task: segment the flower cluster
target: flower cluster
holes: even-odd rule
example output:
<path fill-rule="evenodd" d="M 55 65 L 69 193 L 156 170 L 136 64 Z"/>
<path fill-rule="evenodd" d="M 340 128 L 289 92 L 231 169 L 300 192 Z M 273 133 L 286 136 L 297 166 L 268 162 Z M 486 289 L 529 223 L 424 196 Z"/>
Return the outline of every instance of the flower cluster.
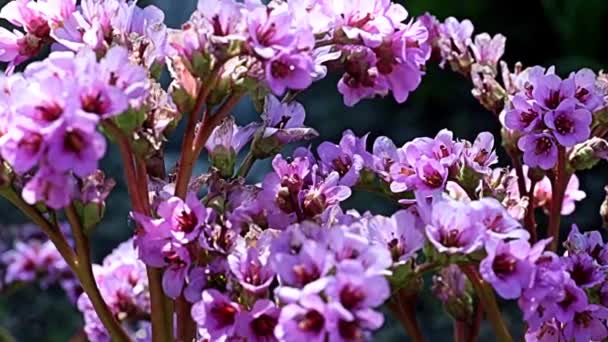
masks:
<path fill-rule="evenodd" d="M 93 265 L 93 272 L 103 298 L 112 313 L 135 341 L 141 342 L 152 341 L 149 318 L 150 310 L 150 302 L 147 276 L 145 266 L 137 257 L 132 240 L 128 240 L 119 245 L 112 253 L 105 257 L 101 265 Z M 84 330 L 89 341 L 96 342 L 103 342 L 111 340 L 110 336 L 97 315 L 87 294 L 83 293 L 78 299 L 77 306 L 84 318 L 85 324 Z"/>
<path fill-rule="evenodd" d="M 43 61 L 30 64 L 23 74 L 14 75 L 3 79 L 3 87 L 11 99 L 0 115 L 0 154 L 18 175 L 33 174 L 24 187 L 22 196 L 30 204 L 41 202 L 54 209 L 65 207 L 74 198 L 79 189 L 75 177 L 85 178 L 97 170 L 99 160 L 105 155 L 107 141 L 97 129 L 99 122 L 114 117 L 128 110 L 130 106 L 139 107 L 147 94 L 147 76 L 144 69 L 129 63 L 127 51 L 120 47 L 113 47 L 100 62 L 93 51 L 84 49 L 76 54 L 69 52 L 55 52 Z"/>
<path fill-rule="evenodd" d="M 602 103 L 602 97 L 595 84 L 596 76 L 590 69 L 584 69 L 572 74 L 564 80 L 554 74 L 552 69 L 545 72 L 540 68 L 531 68 L 525 74 L 526 79 L 522 85 L 522 90 L 514 95 L 511 100 L 511 108 L 507 109 L 504 115 L 504 126 L 521 134 L 518 144 L 519 149 L 524 152 L 524 162 L 531 167 L 539 167 L 546 170 L 553 168 L 557 162 L 558 154 L 558 147 L 569 148 L 585 141 L 590 138 L 591 132 L 592 114 Z"/>
<path fill-rule="evenodd" d="M 552 340 L 598 341 L 608 338 L 608 330 L 605 321 L 608 316 L 608 303 L 606 299 L 606 278 L 605 267 L 607 263 L 608 250 L 599 232 L 581 233 L 574 225 L 565 243 L 566 251 L 561 257 L 551 252 L 544 252 L 531 264 L 535 271 L 531 276 L 531 281 L 521 294 L 519 303 L 529 328 L 526 337 L 526 341 L 542 341 L 545 335 Z"/>
<path fill-rule="evenodd" d="M 143 8 L 136 6 L 136 2 L 130 2 L 123 0 L 106 0 L 101 2 L 94 0 L 83 0 L 78 7 L 75 0 L 17 0 L 9 2 L 0 12 L 0 17 L 26 32 L 24 33 L 16 29 L 11 32 L 4 27 L 0 28 L 0 61 L 11 62 L 8 71 L 12 71 L 15 66 L 37 55 L 45 45 L 50 44 L 53 50 L 65 50 L 78 51 L 87 47 L 102 54 L 112 46 L 118 44 L 128 47 L 130 51 L 137 51 L 139 60 L 148 67 L 157 62 L 163 63 L 167 48 L 167 33 L 164 23 L 164 13 L 153 5 Z"/>
<path fill-rule="evenodd" d="M 47 237 L 40 233 L 37 226 L 24 225 L 17 227 L 19 232 L 13 242 L 13 246 L 0 254 L 0 267 L 2 275 L 2 289 L 15 285 L 22 284 L 37 283 L 43 288 L 47 288 L 57 283 L 74 303 L 82 291 L 78 282 L 70 269 L 53 244 Z M 67 225 L 62 225 L 62 230 L 67 230 Z M 11 227 L 1 227 L 7 231 Z"/>
<path fill-rule="evenodd" d="M 14 0 L 3 8 L 0 15 L 25 32 L 0 29 L 0 61 L 10 62 L 7 75 L 0 77 L 0 194 L 38 223 L 60 248 L 61 255 L 49 240 L 32 234 L 1 255 L 4 283 L 41 281 L 44 286 L 57 281 L 75 301 L 84 318 L 86 335 L 90 341 L 165 340 L 193 341 L 367 341 L 385 322 L 379 307 L 386 304 L 413 330 L 412 308 L 426 274 L 434 273 L 432 291 L 455 321 L 455 331 L 464 340 L 477 336 L 483 309 L 501 341 L 511 341 L 491 290 L 506 300 L 517 300 L 527 324 L 526 341 L 598 341 L 608 338 L 608 283 L 606 276 L 608 249 L 598 232 L 582 233 L 574 226 L 559 257 L 560 216 L 570 215 L 585 196 L 575 172 L 593 167 L 601 159 L 608 159 L 607 77 L 584 68 L 562 80 L 552 68 L 516 66 L 512 74 L 503 60 L 505 37 L 483 33 L 473 36 L 473 23 L 448 17 L 443 23 L 428 14 L 409 20 L 405 8 L 388 0 L 333 0 L 274 1 L 200 0 L 197 9 L 181 29 L 166 30 L 163 13 L 155 7 L 137 8 L 136 1 L 112 0 L 38 0 Z M 372 141 L 347 129 L 339 141 L 297 147 L 288 155 L 284 146 L 317 138 L 319 132 L 305 124 L 306 111 L 294 98 L 330 71 L 341 73 L 337 87 L 349 107 L 361 100 L 391 94 L 397 102 L 404 102 L 421 82 L 427 60 L 433 58 L 473 81 L 473 95 L 501 120 L 503 144 L 514 165 L 499 169 L 494 135 L 483 131 L 472 141 L 457 139 L 449 129 L 399 145 L 384 135 Z M 136 236 L 121 245 L 99 265 L 89 265 L 89 234 L 101 220 L 114 182 L 98 169 L 107 144 L 104 134 L 117 144 L 123 160 Z M 348 198 L 358 191 L 374 192 L 398 208 L 391 216 L 346 209 Z M 180 160 L 173 171 L 167 171 L 164 155 L 169 134 L 183 116 L 186 122 Z M 261 118 L 241 126 L 230 112 L 243 97 L 250 97 Z M 258 184 L 248 184 L 248 174 L 257 160 L 271 159 L 271 167 Z M 15 66 L 37 55 L 44 45 L 51 45 L 51 55 L 14 73 Z M 195 163 L 205 149 L 211 165 L 204 174 L 195 174 Z M 166 60 L 172 80 L 167 91 L 158 80 Z M 57 217 L 69 220 L 77 244 L 57 225 Z M 538 208 L 548 216 L 548 229 L 537 229 Z M 238 169 L 239 152 L 249 148 Z M 70 266 L 81 281 L 82 290 L 75 281 Z M 600 211 L 607 218 L 607 201 Z M 500 65 L 502 83 L 497 80 Z"/>
<path fill-rule="evenodd" d="M 338 85 L 338 89 L 344 96 L 345 103 L 351 107 L 361 99 L 387 95 L 391 90 L 397 101 L 404 102 L 410 93 L 420 84 L 423 73 L 422 69 L 430 54 L 430 47 L 427 43 L 427 31 L 417 20 L 404 24 L 408 12 L 400 5 L 383 0 L 346 2 L 322 1 L 309 1 L 271 2 L 268 6 L 257 0 L 243 4 L 233 0 L 217 1 L 199 1 L 198 9 L 182 30 L 171 33 L 169 40 L 175 55 L 173 59 L 186 64 L 193 74 L 200 74 L 216 63 L 224 63 L 232 78 L 262 80 L 275 95 L 282 95 L 287 91 L 299 91 L 308 88 L 313 81 L 325 77 L 328 67 L 344 69 L 344 74 Z"/>

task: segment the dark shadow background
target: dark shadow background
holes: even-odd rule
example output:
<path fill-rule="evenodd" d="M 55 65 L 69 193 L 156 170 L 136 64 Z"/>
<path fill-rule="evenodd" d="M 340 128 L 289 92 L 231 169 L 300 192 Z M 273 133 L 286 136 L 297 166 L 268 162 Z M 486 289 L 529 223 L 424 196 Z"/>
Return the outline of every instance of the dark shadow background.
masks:
<path fill-rule="evenodd" d="M 511 66 L 518 60 L 527 66 L 539 64 L 546 66 L 555 65 L 562 76 L 582 67 L 590 67 L 597 71 L 606 67 L 608 60 L 608 25 L 603 24 L 608 18 L 608 2 L 601 0 L 525 0 L 508 1 L 467 0 L 461 1 L 433 0 L 410 0 L 405 4 L 412 17 L 428 11 L 442 19 L 448 16 L 472 19 L 477 32 L 501 33 L 508 37 L 505 59 Z M 308 111 L 307 123 L 319 130 L 321 137 L 314 144 L 324 140 L 338 140 L 345 129 L 352 129 L 359 135 L 371 132 L 371 142 L 378 135 L 390 136 L 398 145 L 417 136 L 433 136 L 444 126 L 454 131 L 456 136 L 472 140 L 478 132 L 486 130 L 498 135 L 499 123 L 470 96 L 470 85 L 463 77 L 429 64 L 428 72 L 421 86 L 404 105 L 399 105 L 390 98 L 363 102 L 353 108 L 345 108 L 336 89 L 337 77 L 330 77 L 316 84 L 300 98 Z M 82 322 L 78 314 L 57 289 L 44 292 L 28 287 L 10 294 L 0 294 L 0 327 L 12 334 L 17 341 L 66 341 L 77 332 Z M 115 150 L 110 150 L 102 168 L 118 180 L 118 185 L 108 201 L 108 215 L 94 234 L 94 253 L 97 261 L 132 234 L 126 219 L 129 208 L 125 185 L 121 176 L 122 169 Z M 563 228 L 576 221 L 582 229 L 598 229 L 600 225 L 598 210 L 603 197 L 602 187 L 608 182 L 608 168 L 605 163 L 592 171 L 580 173 L 581 184 L 588 196 L 580 205 L 576 213 L 566 219 Z M 432 341 L 451 337 L 451 323 L 436 300 L 425 293 L 418 307 L 420 321 L 427 338 Z M 140 4 L 154 3 L 166 11 L 168 27 L 177 27 L 186 20 L 196 4 L 196 0 L 158 0 L 154 1 L 140 1 Z M 356 195 L 346 204 L 362 210 L 368 209 L 378 213 L 389 213 L 394 209 L 381 198 Z M 400 327 L 387 315 L 388 323 L 376 336 L 377 341 L 402 341 L 407 338 Z M 505 303 L 505 317 L 517 339 L 521 339 L 520 318 L 515 305 Z M 23 222 L 24 217 L 4 202 L 0 202 L 0 224 Z M 254 120 L 257 116 L 248 102 L 244 100 L 235 113 L 238 122 L 245 123 Z M 180 135 L 177 131 L 167 153 L 168 167 L 172 166 L 177 157 Z M 268 162 L 256 164 L 252 174 L 252 180 L 258 180 L 268 166 Z M 481 340 L 494 341 L 491 331 L 484 323 Z M 201 160 L 199 171 L 206 170 L 206 163 Z M 2 6 L 8 1 L 0 0 Z"/>

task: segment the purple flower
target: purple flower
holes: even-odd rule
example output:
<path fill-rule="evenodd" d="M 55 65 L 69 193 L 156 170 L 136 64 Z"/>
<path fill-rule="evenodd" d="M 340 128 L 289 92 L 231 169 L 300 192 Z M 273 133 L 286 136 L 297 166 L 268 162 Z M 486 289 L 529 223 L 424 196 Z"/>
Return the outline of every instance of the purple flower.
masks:
<path fill-rule="evenodd" d="M 533 264 L 528 258 L 530 251 L 530 246 L 528 242 L 520 239 L 507 242 L 492 240 L 486 240 L 485 245 L 487 256 L 480 264 L 480 273 L 484 280 L 490 283 L 501 297 L 508 299 L 514 299 L 519 297 L 523 288 L 527 288 L 531 281 L 534 269 Z"/>
<path fill-rule="evenodd" d="M 171 242 L 172 237 L 170 227 L 170 223 L 164 219 L 154 219 L 138 213 L 132 212 L 131 215 L 134 220 L 140 225 L 140 229 L 137 233 L 135 244 L 137 246 L 139 258 L 148 265 L 155 267 L 163 267 L 167 265 L 167 263 L 162 252 L 164 247 Z"/>
<path fill-rule="evenodd" d="M 282 285 L 291 286 L 301 288 L 319 279 L 325 275 L 333 265 L 331 264 L 326 247 L 320 244 L 310 240 L 305 240 L 301 245 L 298 252 L 294 255 L 283 253 L 275 253 L 272 258 L 273 265 L 278 275 Z"/>
<path fill-rule="evenodd" d="M 573 213 L 576 206 L 576 202 L 580 201 L 586 198 L 586 193 L 579 189 L 579 179 L 574 173 L 570 178 L 565 191 L 564 199 L 562 205 L 561 215 L 565 216 Z M 552 194 L 551 182 L 548 177 L 543 177 L 536 185 L 534 190 L 535 202 L 535 207 L 543 207 L 543 208 L 547 214 L 550 210 Z"/>
<path fill-rule="evenodd" d="M 5 62 L 9 62 L 6 72 L 9 74 L 13 72 L 15 67 L 30 58 L 38 54 L 42 46 L 38 38 L 27 35 L 24 36 L 20 31 L 16 30 L 10 31 L 3 27 L 0 27 L 0 61 Z"/>
<path fill-rule="evenodd" d="M 530 132 L 537 128 L 542 121 L 542 117 L 544 111 L 537 102 L 529 99 L 525 96 L 520 94 L 516 94 L 511 101 L 512 108 L 506 111 L 504 118 L 504 124 L 507 128 L 524 132 Z"/>
<path fill-rule="evenodd" d="M 534 98 L 544 109 L 549 111 L 556 110 L 565 100 L 574 99 L 576 89 L 573 77 L 562 81 L 556 74 L 548 74 L 537 79 L 537 83 L 532 92 Z"/>
<path fill-rule="evenodd" d="M 344 97 L 344 101 L 345 105 L 352 107 L 362 99 L 371 98 L 377 94 L 383 96 L 387 94 L 389 89 L 388 83 L 384 77 L 379 74 L 377 67 L 375 67 L 377 60 L 375 53 L 371 49 L 361 46 L 355 46 L 346 51 L 345 69 L 345 73 L 338 83 L 338 90 Z"/>
<path fill-rule="evenodd" d="M 420 68 L 430 56 L 430 49 L 427 43 L 428 35 L 426 28 L 417 21 L 407 25 L 404 29 L 394 33 L 380 46 L 374 50 L 377 57 L 377 68 L 379 73 L 385 77 L 393 93 L 394 99 L 401 104 L 407 100 L 409 93 L 413 91 L 420 85 L 423 73 Z"/>
<path fill-rule="evenodd" d="M 571 278 L 576 284 L 578 286 L 584 289 L 594 287 L 602 283 L 605 278 L 604 272 L 590 255 L 581 253 L 582 254 L 577 254 L 566 257 L 564 261 L 566 265 L 566 268 L 569 273 Z"/>
<path fill-rule="evenodd" d="M 219 340 L 234 335 L 238 315 L 241 310 L 239 304 L 233 302 L 226 296 L 220 292 L 214 289 L 208 289 L 203 292 L 202 296 L 202 300 L 192 306 L 192 317 L 202 331 L 206 332 L 212 340 Z"/>
<path fill-rule="evenodd" d="M 528 288 L 524 290 L 519 300 L 519 305 L 523 313 L 524 318 L 531 329 L 538 329 L 544 322 L 553 317 L 557 309 L 556 303 L 563 301 L 566 295 L 564 288 L 565 284 L 570 282 L 568 274 L 565 269 L 565 265 L 555 253 L 544 251 L 535 262 L 536 268 L 533 281 Z M 530 255 L 536 257 L 539 253 L 535 252 Z"/>
<path fill-rule="evenodd" d="M 358 311 L 366 311 L 372 308 L 381 306 L 390 296 L 390 288 L 388 282 L 384 276 L 378 275 L 367 275 L 364 268 L 359 262 L 352 260 L 342 261 L 337 267 L 336 274 L 327 286 L 326 292 L 330 299 L 336 302 L 344 309 L 350 312 L 356 316 Z"/>
<path fill-rule="evenodd" d="M 314 342 L 322 342 L 326 340 L 327 332 L 333 328 L 332 318 L 326 303 L 317 295 L 308 295 L 301 299 L 298 304 L 290 304 L 282 308 L 278 324 L 275 330 L 275 335 L 280 341 L 291 342 L 307 341 Z"/>
<path fill-rule="evenodd" d="M 343 136 L 338 145 L 328 142 L 322 142 L 318 148 L 319 157 L 323 166 L 328 172 L 335 171 L 339 173 L 340 177 L 340 184 L 347 186 L 354 186 L 359 180 L 360 173 L 367 161 L 371 159 L 370 155 L 365 150 L 367 135 L 361 138 L 357 138 L 351 130 L 343 132 Z"/>
<path fill-rule="evenodd" d="M 234 252 L 228 256 L 227 260 L 231 271 L 244 289 L 256 295 L 261 295 L 265 293 L 274 279 L 274 272 L 267 259 L 269 254 L 250 246 L 246 251 L 238 251 Z"/>
<path fill-rule="evenodd" d="M 520 138 L 518 142 L 518 148 L 524 152 L 523 160 L 524 158 L 524 163 L 530 167 L 539 167 L 545 170 L 549 170 L 555 166 L 557 159 L 557 149 L 556 142 L 553 137 L 553 136 L 547 133 L 531 133 Z"/>
<path fill-rule="evenodd" d="M 119 89 L 117 87 L 111 86 L 98 79 L 88 81 L 79 88 L 81 107 L 84 112 L 97 115 L 103 119 L 121 114 L 128 109 L 128 99 L 124 93 Z"/>
<path fill-rule="evenodd" d="M 423 155 L 415 164 L 415 173 L 406 179 L 406 184 L 408 184 L 408 188 L 413 189 L 423 194 L 431 194 L 443 189 L 447 180 L 448 174 L 448 169 L 435 159 L 431 159 Z"/>
<path fill-rule="evenodd" d="M 585 310 L 577 312 L 572 320 L 566 323 L 563 329 L 563 333 L 566 340 L 583 341 L 600 341 L 608 337 L 608 330 L 605 321 L 608 317 L 608 309 L 602 306 L 590 304 Z"/>
<path fill-rule="evenodd" d="M 468 167 L 470 167 L 475 171 L 482 174 L 491 174 L 491 166 L 497 163 L 498 159 L 494 150 L 494 138 L 492 134 L 488 132 L 482 132 L 477 137 L 472 146 L 465 148 L 463 153 L 465 161 Z"/>
<path fill-rule="evenodd" d="M 584 68 L 573 74 L 575 85 L 576 86 L 575 97 L 584 108 L 593 112 L 603 103 L 601 91 L 599 91 L 596 85 L 596 74 L 592 70 Z"/>
<path fill-rule="evenodd" d="M 283 103 L 274 96 L 270 95 L 266 97 L 263 117 L 265 125 L 264 129 L 263 138 L 276 138 L 281 144 L 285 144 L 301 140 L 308 140 L 319 135 L 315 130 L 304 125 L 305 115 L 304 107 L 298 102 Z"/>
<path fill-rule="evenodd" d="M 430 222 L 425 228 L 427 237 L 439 252 L 451 254 L 460 253 L 466 254 L 474 252 L 481 247 L 483 239 L 483 227 L 477 222 L 471 220 L 471 209 L 464 203 L 447 200 L 433 204 Z"/>
<path fill-rule="evenodd" d="M 266 72 L 266 80 L 270 88 L 274 94 L 280 96 L 284 94 L 287 89 L 298 90 L 302 90 L 308 88 L 312 83 L 312 74 L 314 66 L 311 56 L 307 54 L 299 53 L 293 53 L 281 52 L 266 62 L 265 70 Z"/>
<path fill-rule="evenodd" d="M 371 241 L 387 248 L 391 253 L 393 262 L 398 263 L 404 263 L 415 257 L 416 252 L 422 249 L 425 241 L 424 233 L 421 228 L 417 223 L 417 218 L 411 213 L 405 210 L 401 210 L 389 217 L 379 216 L 375 216 L 370 219 L 368 223 L 369 234 Z"/>
<path fill-rule="evenodd" d="M 577 312 L 582 312 L 587 308 L 588 304 L 587 294 L 575 284 L 573 280 L 568 280 L 564 285 L 564 294 L 563 299 L 555 304 L 555 316 L 560 322 L 565 323 L 571 322 L 574 318 Z"/>
<path fill-rule="evenodd" d="M 356 0 L 342 3 L 341 6 L 334 6 L 338 9 L 338 13 L 341 18 L 342 30 L 349 39 L 361 39 L 365 45 L 374 48 L 379 46 L 384 38 L 394 31 L 399 25 L 403 21 L 407 18 L 407 12 L 401 5 L 393 4 L 388 1 L 378 0 L 364 1 Z"/>
<path fill-rule="evenodd" d="M 439 26 L 440 36 L 448 41 L 442 45 L 441 53 L 443 61 L 450 60 L 454 57 L 452 56 L 461 57 L 469 54 L 468 49 L 471 43 L 471 39 L 474 28 L 470 20 L 464 20 L 460 22 L 455 17 L 450 17 L 445 20 L 445 22 Z"/>
<path fill-rule="evenodd" d="M 274 173 L 270 173 L 263 179 L 262 190 L 259 194 L 258 199 L 265 208 L 269 209 L 268 218 L 269 224 L 274 228 L 284 228 L 297 220 L 298 214 L 301 216 L 300 202 L 298 197 L 300 192 L 303 188 L 305 179 L 308 175 L 310 171 L 309 166 L 309 160 L 306 158 L 295 158 L 291 162 L 287 162 L 281 155 L 277 155 L 272 162 Z"/>
<path fill-rule="evenodd" d="M 245 40 L 245 35 L 246 25 L 243 14 L 243 8 L 241 4 L 232 0 L 219 0 L 213 1 L 199 0 L 197 10 L 201 15 L 204 22 L 204 26 L 212 40 L 223 44 L 228 43 L 232 40 Z"/>
<path fill-rule="evenodd" d="M 564 244 L 567 250 L 569 255 L 587 254 L 594 258 L 597 263 L 603 266 L 608 264 L 608 251 L 603 241 L 601 234 L 597 231 L 585 232 L 584 234 L 579 231 L 578 226 L 574 224 L 572 227 L 567 239 Z"/>
<path fill-rule="evenodd" d="M 556 322 L 552 320 L 544 323 L 541 327 L 533 331 L 529 328 L 524 337 L 526 342 L 565 342 L 563 335 L 561 330 Z"/>
<path fill-rule="evenodd" d="M 270 59 L 281 51 L 289 50 L 297 44 L 297 37 L 292 28 L 292 18 L 287 8 L 275 8 L 271 9 L 264 6 L 258 6 L 248 11 L 247 20 L 248 31 L 253 50 L 263 59 Z"/>
<path fill-rule="evenodd" d="M 529 233 L 522 227 L 520 223 L 509 214 L 504 206 L 494 198 L 486 197 L 479 200 L 471 202 L 470 206 L 473 211 L 473 219 L 477 221 L 486 228 L 485 232 L 488 238 L 497 240 L 514 239 L 520 239 L 527 240 L 529 237 Z"/>
<path fill-rule="evenodd" d="M 157 210 L 158 215 L 169 223 L 170 232 L 174 240 L 184 245 L 197 239 L 203 226 L 209 219 L 212 214 L 212 210 L 204 207 L 200 202 L 195 193 L 190 192 L 185 201 L 177 197 L 172 197 L 160 204 Z"/>
<path fill-rule="evenodd" d="M 66 118 L 64 125 L 59 129 L 55 133 L 49 142 L 48 158 L 53 161 L 52 167 L 59 171 L 63 172 L 73 170 L 76 175 L 83 177 L 87 176 L 97 169 L 97 163 L 102 158 L 105 153 L 106 147 L 106 142 L 103 136 L 96 131 L 97 118 L 88 114 L 75 114 L 75 113 Z"/>
<path fill-rule="evenodd" d="M 34 205 L 41 202 L 53 209 L 60 209 L 65 207 L 71 202 L 76 190 L 76 180 L 71 174 L 58 172 L 47 168 L 38 171 L 34 177 L 27 183 L 23 189 L 22 194 L 23 199 L 29 204 Z"/>
<path fill-rule="evenodd" d="M 201 295 L 203 290 L 207 285 L 207 269 L 203 267 L 193 267 L 190 271 L 187 278 L 188 282 L 183 292 L 184 296 L 189 302 L 193 303 L 197 302 L 201 300 Z"/>
<path fill-rule="evenodd" d="M 441 270 L 438 274 L 433 276 L 432 292 L 437 297 L 445 304 L 454 298 L 463 297 L 466 293 L 466 277 L 457 265 L 449 265 L 449 266 Z"/>
<path fill-rule="evenodd" d="M 470 45 L 474 57 L 477 63 L 489 65 L 495 67 L 497 66 L 498 62 L 504 53 L 505 47 L 506 39 L 502 34 L 498 34 L 492 37 L 487 33 L 482 33 L 475 36 L 474 43 Z"/>
<path fill-rule="evenodd" d="M 237 318 L 237 324 L 236 331 L 244 338 L 248 341 L 255 342 L 270 342 L 277 341 L 274 332 L 278 322 L 279 315 L 281 310 L 277 308 L 275 304 L 270 301 L 265 299 L 257 300 L 249 312 L 243 311 L 240 312 Z"/>
<path fill-rule="evenodd" d="M 114 46 L 108 50 L 104 58 L 99 61 L 99 67 L 102 79 L 109 84 L 116 87 L 125 93 L 130 105 L 135 108 L 139 108 L 149 93 L 148 86 L 148 78 L 146 70 L 141 66 L 133 64 L 130 60 L 128 50 L 121 46 Z"/>
<path fill-rule="evenodd" d="M 335 170 L 324 178 L 323 178 L 313 173 L 312 185 L 301 193 L 302 198 L 302 210 L 304 215 L 310 219 L 322 214 L 327 209 L 338 204 L 351 196 L 351 190 L 347 186 L 339 185 L 339 175 Z"/>
<path fill-rule="evenodd" d="M 562 145 L 566 147 L 571 147 L 588 139 L 590 135 L 591 131 L 590 127 L 592 119 L 591 112 L 585 109 L 575 109 L 575 100 L 565 100 L 553 111 L 549 111 L 545 116 L 544 121 L 547 126 L 551 129 L 557 141 Z"/>
<path fill-rule="evenodd" d="M 22 27 L 29 33 L 39 38 L 47 38 L 50 32 L 50 27 L 43 12 L 44 6 L 49 6 L 37 2 L 25 0 L 18 0 L 7 3 L 0 12 L 0 17 L 7 20 L 17 27 Z"/>
<path fill-rule="evenodd" d="M 397 162 L 400 158 L 399 157 L 399 153 L 395 145 L 391 139 L 387 137 L 382 136 L 377 138 L 374 142 L 372 149 L 373 159 L 373 170 L 381 175 L 385 180 L 389 178 L 388 174 L 393 163 Z"/>
<path fill-rule="evenodd" d="M 180 295 L 185 284 L 186 279 L 191 262 L 191 258 L 188 250 L 184 247 L 168 244 L 170 245 L 165 245 L 162 251 L 164 258 L 164 260 L 168 265 L 163 274 L 162 281 L 163 292 L 169 297 L 175 299 Z"/>
<path fill-rule="evenodd" d="M 11 125 L 11 129 L 4 135 L 0 137 L 0 152 L 2 156 L 12 167 L 17 173 L 21 174 L 30 170 L 38 163 L 42 156 L 46 146 L 46 140 L 38 125 L 34 122 L 25 117 L 16 117 Z"/>
<path fill-rule="evenodd" d="M 363 266 L 368 274 L 387 274 L 387 269 L 391 268 L 392 262 L 389 250 L 383 246 L 377 245 L 370 245 L 370 241 L 364 236 L 361 235 L 368 229 L 363 224 L 355 222 L 350 227 L 340 226 L 331 227 L 327 238 L 332 242 L 328 246 L 333 254 L 333 258 L 336 263 L 346 261 L 357 261 Z"/>

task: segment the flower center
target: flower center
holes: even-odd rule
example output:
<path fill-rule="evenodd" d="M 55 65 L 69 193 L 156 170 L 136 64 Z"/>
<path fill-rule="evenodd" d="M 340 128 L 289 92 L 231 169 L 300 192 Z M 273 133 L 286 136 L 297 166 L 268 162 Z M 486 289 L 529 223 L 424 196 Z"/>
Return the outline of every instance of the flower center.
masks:
<path fill-rule="evenodd" d="M 325 324 L 325 319 L 317 310 L 311 310 L 306 313 L 302 319 L 298 324 L 299 329 L 305 331 L 311 332 L 318 333 L 322 330 Z"/>
<path fill-rule="evenodd" d="M 349 321 L 340 320 L 338 324 L 338 329 L 341 337 L 348 341 L 360 341 L 364 339 L 364 335 L 356 321 L 347 322 Z"/>
<path fill-rule="evenodd" d="M 86 145 L 85 138 L 79 131 L 75 130 L 66 133 L 64 140 L 64 148 L 68 151 L 75 153 L 80 153 L 84 149 Z"/>
<path fill-rule="evenodd" d="M 63 110 L 58 104 L 54 103 L 48 103 L 50 104 L 41 105 L 34 108 L 37 110 L 38 118 L 48 122 L 52 122 L 58 119 L 63 114 Z"/>
<path fill-rule="evenodd" d="M 561 134 L 563 135 L 572 133 L 574 129 L 574 123 L 567 117 L 562 115 L 558 117 L 557 117 L 555 121 L 556 130 Z"/>
<path fill-rule="evenodd" d="M 507 276 L 513 273 L 516 269 L 517 261 L 513 256 L 506 254 L 502 254 L 496 256 L 493 262 L 492 267 L 495 273 L 499 276 Z"/>
<path fill-rule="evenodd" d="M 251 326 L 252 330 L 255 332 L 256 336 L 272 336 L 274 332 L 274 329 L 277 324 L 277 319 L 273 317 L 266 314 L 264 314 L 253 320 L 252 319 Z"/>
<path fill-rule="evenodd" d="M 282 61 L 277 60 L 272 62 L 271 67 L 271 73 L 274 78 L 282 79 L 287 77 L 295 70 L 295 66 L 291 64 L 286 63 Z"/>
<path fill-rule="evenodd" d="M 536 154 L 546 154 L 551 150 L 553 146 L 553 141 L 548 137 L 544 136 L 536 140 L 536 148 L 535 150 Z"/>
<path fill-rule="evenodd" d="M 90 94 L 82 96 L 81 101 L 82 109 L 87 112 L 96 114 L 101 116 L 101 115 L 105 114 L 108 110 L 109 105 L 108 101 L 104 97 L 100 91 L 95 94 Z"/>
<path fill-rule="evenodd" d="M 447 247 L 459 247 L 460 245 L 460 231 L 456 229 L 452 229 L 446 232 L 442 231 L 440 238 L 440 240 L 441 244 Z"/>
<path fill-rule="evenodd" d="M 196 227 L 198 223 L 198 219 L 194 212 L 188 210 L 183 210 L 181 213 L 177 218 L 178 227 L 180 231 L 185 233 L 189 233 L 193 232 Z"/>
<path fill-rule="evenodd" d="M 236 308 L 228 303 L 222 303 L 215 306 L 210 310 L 212 314 L 219 324 L 220 328 L 234 324 L 237 311 Z"/>
<path fill-rule="evenodd" d="M 340 301 L 345 308 L 349 310 L 356 308 L 362 301 L 365 297 L 365 293 L 359 288 L 348 285 L 341 290 L 340 295 Z"/>
<path fill-rule="evenodd" d="M 38 152 L 39 151 L 42 144 L 43 138 L 41 137 L 43 136 L 38 133 L 30 133 L 20 140 L 18 144 L 18 147 L 26 151 L 30 154 L 34 154 Z"/>

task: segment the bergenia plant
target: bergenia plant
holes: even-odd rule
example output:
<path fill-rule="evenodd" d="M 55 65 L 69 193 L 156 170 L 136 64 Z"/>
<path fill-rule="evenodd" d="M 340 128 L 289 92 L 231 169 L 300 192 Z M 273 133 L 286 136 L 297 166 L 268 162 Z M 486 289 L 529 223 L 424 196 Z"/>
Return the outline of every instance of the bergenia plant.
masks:
<path fill-rule="evenodd" d="M 428 14 L 413 19 L 402 5 L 386 0 L 270 0 L 201 0 L 191 18 L 178 29 L 166 28 L 162 11 L 152 6 L 141 8 L 132 0 L 13 0 L 4 6 L 0 12 L 16 29 L 0 28 L 0 60 L 9 63 L 0 82 L 0 195 L 29 217 L 44 235 L 28 229 L 1 255 L 3 285 L 37 281 L 44 287 L 58 282 L 83 315 L 88 341 L 369 341 L 386 320 L 381 307 L 390 308 L 415 342 L 424 338 L 413 308 L 427 278 L 431 291 L 453 321 L 455 341 L 476 341 L 484 320 L 490 324 L 498 341 L 513 341 L 512 334 L 528 341 L 605 341 L 608 337 L 608 249 L 599 232 L 575 226 L 563 235 L 560 217 L 571 214 L 584 195 L 576 174 L 608 158 L 608 76 L 585 69 L 566 75 L 552 67 L 517 65 L 512 71 L 502 59 L 506 39 L 503 35 L 476 34 L 471 21 L 448 18 L 442 22 Z M 297 102 L 298 95 L 332 72 L 341 75 L 336 86 L 347 107 L 374 97 L 390 97 L 402 104 L 422 82 L 428 62 L 455 71 L 472 82 L 472 94 L 503 126 L 501 138 L 484 131 L 473 142 L 457 138 L 448 129 L 403 143 L 382 136 L 370 142 L 367 132 L 346 131 L 339 142 L 317 142 L 318 132 L 306 124 L 304 106 Z M 101 222 L 115 181 L 104 176 L 103 159 L 111 150 L 120 154 L 132 210 L 123 221 L 131 223 L 133 237 L 98 264 L 92 262 L 90 232 Z M 389 216 L 347 209 L 344 201 L 359 191 L 378 192 L 400 209 Z M 502 318 L 498 298 L 518 304 L 526 331 L 518 332 Z M 231 115 L 240 101 L 251 101 L 261 113 L 253 123 Z M 258 184 L 251 184 L 247 177 L 254 163 L 268 158 L 273 166 Z M 170 140 L 181 140 L 181 153 L 175 166 L 164 161 L 165 148 Z M 193 166 L 206 153 L 210 167 L 200 175 Z M 158 79 L 165 68 L 171 73 L 171 84 L 164 88 Z M 499 161 L 495 149 L 501 143 L 510 159 Z M 608 198 L 600 212 L 608 223 Z M 288 154 L 285 146 L 306 142 Z M 182 125 L 184 134 L 171 134 Z"/>

